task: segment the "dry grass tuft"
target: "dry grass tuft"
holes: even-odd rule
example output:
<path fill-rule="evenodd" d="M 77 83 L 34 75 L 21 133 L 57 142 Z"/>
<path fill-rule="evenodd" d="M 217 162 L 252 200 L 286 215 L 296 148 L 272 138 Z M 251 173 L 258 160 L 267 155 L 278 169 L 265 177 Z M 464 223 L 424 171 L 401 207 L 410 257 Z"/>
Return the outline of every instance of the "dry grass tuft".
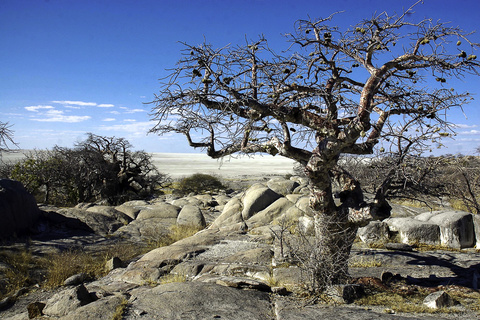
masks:
<path fill-rule="evenodd" d="M 105 261 L 103 259 L 99 259 L 90 254 L 80 250 L 69 250 L 59 253 L 49 254 L 44 260 L 45 267 L 47 271 L 46 279 L 44 285 L 48 288 L 54 288 L 62 285 L 67 278 L 78 273 L 86 273 L 89 277 L 94 278 L 103 274 Z"/>
<path fill-rule="evenodd" d="M 123 261 L 128 261 L 137 256 L 145 252 L 145 248 L 132 243 L 118 243 L 114 245 L 100 250 L 94 253 L 81 250 L 69 250 L 58 253 L 53 253 L 46 256 L 42 261 L 43 267 L 47 270 L 44 285 L 49 288 L 54 288 L 63 284 L 66 278 L 79 273 L 84 273 L 93 279 L 106 275 L 105 265 L 108 260 L 114 257 L 118 257 Z"/>
<path fill-rule="evenodd" d="M 390 309 L 396 312 L 409 313 L 456 313 L 461 312 L 455 308 L 447 308 L 433 309 L 423 305 L 423 301 L 427 294 L 418 294 L 406 296 L 391 292 L 378 292 L 380 293 L 370 294 L 355 301 L 356 305 L 373 306 L 384 306 L 386 310 Z"/>
<path fill-rule="evenodd" d="M 161 285 L 171 283 L 186 282 L 187 280 L 186 276 L 181 274 L 174 274 L 170 273 L 162 277 L 159 282 Z"/>
<path fill-rule="evenodd" d="M 160 232 L 150 232 L 147 236 L 146 244 L 149 250 L 156 248 L 170 245 L 178 241 L 191 236 L 203 229 L 197 226 L 183 225 L 172 225 L 169 229 L 167 234 Z"/>
<path fill-rule="evenodd" d="M 18 251 L 14 250 L 5 250 L 0 251 L 0 265 L 4 265 L 0 270 L 0 277 L 3 273 L 2 281 L 0 283 L 0 300 L 21 288 L 33 284 L 32 274 L 35 269 L 32 253 L 28 249 L 23 249 Z"/>
<path fill-rule="evenodd" d="M 380 267 L 384 264 L 383 263 L 382 261 L 376 258 L 372 258 L 360 257 L 362 258 L 351 259 L 349 262 L 349 267 L 354 268 L 363 268 L 376 267 Z"/>
<path fill-rule="evenodd" d="M 112 317 L 112 320 L 122 320 L 127 308 L 128 302 L 124 297 L 121 302 L 116 308 L 115 312 Z"/>

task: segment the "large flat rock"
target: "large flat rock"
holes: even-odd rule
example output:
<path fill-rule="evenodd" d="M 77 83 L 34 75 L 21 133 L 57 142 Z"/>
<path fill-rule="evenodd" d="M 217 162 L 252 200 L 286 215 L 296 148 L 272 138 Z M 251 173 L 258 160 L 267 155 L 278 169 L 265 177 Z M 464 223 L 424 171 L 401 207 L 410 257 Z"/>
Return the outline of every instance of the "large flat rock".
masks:
<path fill-rule="evenodd" d="M 191 282 L 179 282 L 160 285 L 152 289 L 147 287 L 132 290 L 128 312 L 122 319 L 163 319 L 167 320 L 184 319 L 201 319 L 260 320 L 272 319 L 272 309 L 269 294 L 264 292 L 251 290 L 241 290 L 211 283 Z"/>

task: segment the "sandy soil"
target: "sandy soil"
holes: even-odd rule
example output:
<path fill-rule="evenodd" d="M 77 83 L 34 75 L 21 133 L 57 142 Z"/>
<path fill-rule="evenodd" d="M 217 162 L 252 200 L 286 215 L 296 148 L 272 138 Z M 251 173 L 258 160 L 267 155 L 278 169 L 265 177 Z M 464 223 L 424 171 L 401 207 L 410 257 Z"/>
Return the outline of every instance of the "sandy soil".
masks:
<path fill-rule="evenodd" d="M 169 174 L 172 178 L 176 178 L 190 175 L 196 173 L 204 173 L 217 175 L 227 178 L 231 178 L 241 176 L 259 176 L 284 175 L 293 172 L 295 162 L 289 159 L 282 157 L 265 156 L 226 158 L 218 160 L 210 158 L 203 154 L 158 153 L 154 153 L 152 157 L 153 162 L 157 167 L 159 171 Z"/>
<path fill-rule="evenodd" d="M 227 178 L 256 176 L 254 177 L 284 175 L 292 172 L 295 162 L 289 159 L 280 156 L 258 155 L 250 157 L 244 156 L 240 157 L 228 157 L 220 160 L 212 159 L 204 154 L 182 153 L 152 153 L 152 160 L 160 172 L 168 174 L 173 178 L 188 176 L 195 173 L 201 173 L 212 174 Z M 19 151 L 7 153 L 2 152 L 1 156 L 1 160 L 7 162 L 16 161 L 24 157 L 24 153 L 29 151 Z"/>

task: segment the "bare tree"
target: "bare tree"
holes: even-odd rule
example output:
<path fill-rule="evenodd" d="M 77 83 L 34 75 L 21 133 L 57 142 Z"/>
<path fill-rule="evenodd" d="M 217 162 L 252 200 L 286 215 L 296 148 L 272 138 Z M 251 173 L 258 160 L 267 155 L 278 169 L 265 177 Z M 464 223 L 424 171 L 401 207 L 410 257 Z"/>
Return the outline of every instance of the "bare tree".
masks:
<path fill-rule="evenodd" d="M 219 158 L 236 153 L 264 153 L 284 156 L 295 160 L 302 165 L 309 180 L 311 193 L 310 205 L 315 213 L 317 255 L 325 264 L 317 264 L 318 272 L 328 270 L 330 283 L 341 283 L 348 277 L 347 266 L 351 245 L 358 227 L 373 219 L 382 219 L 389 216 L 390 208 L 384 197 L 389 185 L 388 181 L 379 187 L 372 203 L 365 202 L 358 181 L 338 164 L 340 155 L 368 155 L 378 152 L 420 154 L 432 143 L 452 134 L 452 128 L 447 119 L 447 111 L 454 107 L 460 107 L 470 99 L 467 92 L 458 92 L 447 84 L 449 80 L 470 75 L 479 75 L 479 65 L 473 53 L 480 45 L 469 40 L 471 34 L 451 25 L 427 19 L 411 23 L 413 6 L 397 16 L 382 12 L 345 30 L 331 25 L 336 13 L 325 19 L 296 21 L 294 33 L 285 35 L 290 44 L 286 51 L 275 52 L 264 38 L 239 46 L 228 46 L 217 49 L 206 43 L 195 46 L 187 44 L 177 65 L 163 81 L 159 92 L 154 99 L 153 120 L 157 123 L 150 131 L 161 135 L 173 132 L 184 134 L 191 147 L 204 149 L 211 158 Z M 333 182 L 341 186 L 340 205 L 334 203 Z"/>
<path fill-rule="evenodd" d="M 10 173 L 10 177 L 22 182 L 30 192 L 43 195 L 44 203 L 69 204 L 99 200 L 105 200 L 113 204 L 117 204 L 124 201 L 149 197 L 159 192 L 161 188 L 168 184 L 170 179 L 167 175 L 159 172 L 151 161 L 151 156 L 143 151 L 132 151 L 130 143 L 123 138 L 108 137 L 100 136 L 89 133 L 86 140 L 78 143 L 74 148 L 69 148 L 56 146 L 51 150 L 36 150 L 14 165 Z"/>
<path fill-rule="evenodd" d="M 472 213 L 480 214 L 480 161 L 479 157 L 467 156 L 452 157 L 444 158 L 445 164 L 442 168 L 440 175 L 443 180 L 443 184 L 445 188 L 445 192 L 451 200 L 460 202 L 465 210 Z"/>
<path fill-rule="evenodd" d="M 1 122 L 0 120 L 0 151 L 10 150 L 9 144 L 16 145 L 16 144 L 13 139 L 13 130 L 12 132 L 11 125 L 7 122 Z"/>

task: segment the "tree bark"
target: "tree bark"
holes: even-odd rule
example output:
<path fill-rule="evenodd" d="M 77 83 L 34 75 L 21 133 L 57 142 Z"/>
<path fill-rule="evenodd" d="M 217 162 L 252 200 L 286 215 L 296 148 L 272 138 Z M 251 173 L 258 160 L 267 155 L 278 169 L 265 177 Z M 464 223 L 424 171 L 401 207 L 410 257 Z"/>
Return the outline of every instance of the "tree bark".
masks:
<path fill-rule="evenodd" d="M 365 226 L 369 221 L 383 219 L 389 216 L 391 207 L 386 202 L 382 194 L 378 192 L 372 204 L 366 203 L 359 183 L 345 171 L 337 166 L 337 159 L 326 160 L 317 153 L 312 156 L 305 169 L 308 178 L 311 193 L 310 198 L 310 206 L 314 213 L 315 241 L 306 268 L 310 272 L 312 283 L 312 289 L 321 291 L 330 285 L 345 283 L 349 279 L 348 264 L 351 249 L 357 233 L 358 227 Z M 333 184 L 340 188 L 335 193 L 341 203 L 335 205 Z"/>

